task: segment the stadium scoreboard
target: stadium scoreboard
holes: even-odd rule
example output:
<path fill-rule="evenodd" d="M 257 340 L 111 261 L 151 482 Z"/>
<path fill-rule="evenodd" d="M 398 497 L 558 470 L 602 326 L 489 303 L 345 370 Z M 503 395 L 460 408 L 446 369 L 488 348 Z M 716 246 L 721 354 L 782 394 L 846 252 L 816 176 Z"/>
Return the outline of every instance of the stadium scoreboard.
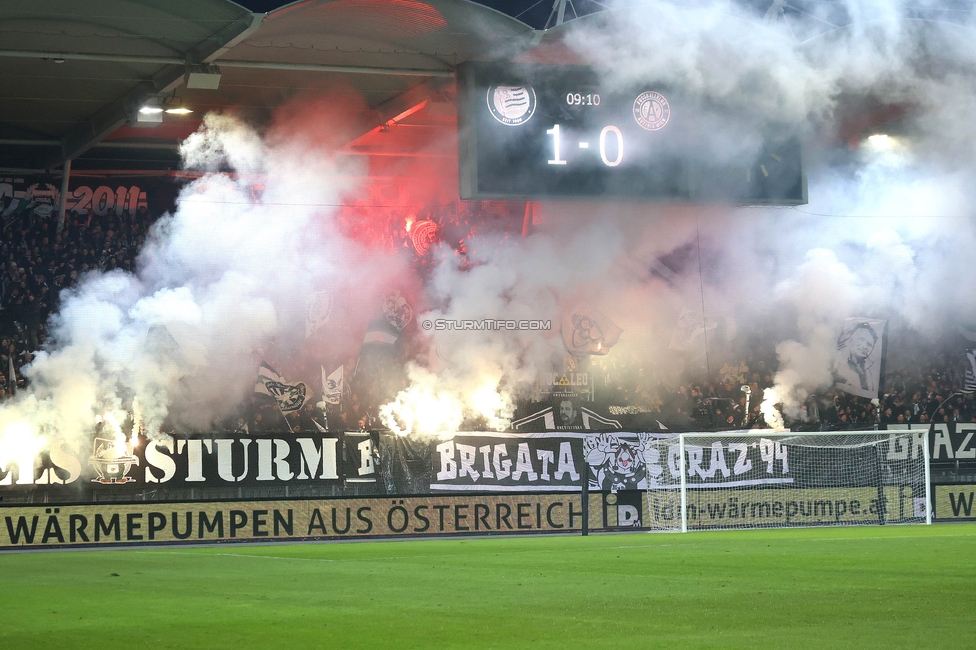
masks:
<path fill-rule="evenodd" d="M 730 202 L 741 204 L 795 205 L 806 203 L 806 185 L 802 170 L 800 142 L 793 136 L 764 132 L 760 137 L 736 133 L 736 122 L 722 118 L 731 110 L 721 106 L 704 106 L 702 101 L 664 84 L 650 84 L 624 91 L 604 87 L 595 72 L 587 67 L 469 62 L 458 67 L 459 163 L 461 199 L 645 199 Z"/>

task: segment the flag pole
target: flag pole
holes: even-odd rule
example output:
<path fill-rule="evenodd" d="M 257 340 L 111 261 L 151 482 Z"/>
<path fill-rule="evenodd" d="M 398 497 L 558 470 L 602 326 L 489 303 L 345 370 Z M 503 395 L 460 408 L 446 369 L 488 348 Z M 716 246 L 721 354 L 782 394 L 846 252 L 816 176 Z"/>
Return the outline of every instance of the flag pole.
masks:
<path fill-rule="evenodd" d="M 290 433 L 294 434 L 294 430 L 291 428 L 290 423 L 287 419 L 287 417 L 284 413 L 279 402 L 278 404 L 276 398 L 276 402 L 279 409 L 279 414 L 280 412 L 282 416 L 285 421 L 287 426 Z"/>
<path fill-rule="evenodd" d="M 16 373 L 13 359 L 13 355 L 8 349 L 8 363 L 9 369 L 8 384 L 10 388 L 10 395 L 16 395 Z"/>

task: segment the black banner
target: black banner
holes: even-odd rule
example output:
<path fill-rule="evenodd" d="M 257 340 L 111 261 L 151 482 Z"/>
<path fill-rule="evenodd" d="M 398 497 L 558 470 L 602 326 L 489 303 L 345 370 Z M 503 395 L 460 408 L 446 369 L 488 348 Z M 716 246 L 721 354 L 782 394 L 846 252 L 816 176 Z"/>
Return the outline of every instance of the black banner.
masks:
<path fill-rule="evenodd" d="M 360 432 L 350 433 L 342 434 L 343 445 L 342 464 L 342 476 L 347 482 L 364 483 L 376 483 L 378 474 L 377 467 L 380 461 L 379 440 L 377 432 Z"/>
<path fill-rule="evenodd" d="M 886 440 L 883 433 L 866 440 L 847 441 L 843 437 L 770 433 L 768 438 L 730 431 L 719 436 L 689 435 L 685 438 L 685 483 L 691 489 L 783 485 L 800 487 L 877 486 L 883 483 L 921 481 L 924 432 L 891 433 Z M 620 433 L 590 433 L 583 438 L 583 451 L 588 468 L 589 490 L 610 492 L 651 489 L 679 489 L 682 477 L 679 438 L 672 434 Z"/>
<path fill-rule="evenodd" d="M 536 491 L 580 491 L 583 466 L 583 453 L 582 438 L 555 434 L 519 435 L 507 434 L 459 433 L 453 439 L 441 442 L 432 442 L 430 490 Z"/>
<path fill-rule="evenodd" d="M 976 465 L 976 423 L 958 423 L 952 422 L 934 425 L 932 435 L 930 439 L 930 456 L 933 463 L 952 461 Z"/>
<path fill-rule="evenodd" d="M 947 463 L 976 466 L 976 423 L 949 422 L 930 425 L 917 424 L 909 425 L 886 425 L 890 435 L 887 460 L 910 459 L 921 458 L 927 428 L 932 427 L 929 443 L 930 459 L 934 465 Z M 906 432 L 910 427 L 912 432 Z"/>
<path fill-rule="evenodd" d="M 71 490 L 127 493 L 126 488 L 194 488 L 205 499 L 210 488 L 247 487 L 332 486 L 322 496 L 346 486 L 367 483 L 388 494 L 424 494 L 447 491 L 521 492 L 542 491 L 579 491 L 586 479 L 590 490 L 610 492 L 655 489 L 679 489 L 681 480 L 679 441 L 673 434 L 570 431 L 533 433 L 463 432 L 448 440 L 359 432 L 301 432 L 289 434 L 208 433 L 152 441 L 97 438 L 84 448 L 58 441 L 42 452 L 24 447 L 0 458 L 0 494 L 34 491 L 56 495 Z M 892 431 L 876 444 L 830 445 L 831 439 L 802 440 L 803 435 L 744 436 L 731 432 L 720 437 L 685 437 L 685 483 L 691 488 L 775 485 L 802 487 L 869 486 L 917 480 L 923 456 L 925 432 Z M 976 425 L 939 425 L 931 441 L 933 462 L 971 462 L 976 453 Z"/>
<path fill-rule="evenodd" d="M 125 213 L 134 214 L 141 207 L 146 207 L 155 214 L 172 209 L 181 182 L 167 176 L 144 176 L 96 178 L 75 174 L 69 180 L 69 188 L 66 200 L 66 210 L 102 217 L 111 213 L 119 215 Z M 56 214 L 61 198 L 61 177 L 44 176 L 0 175 L 0 208 L 10 208 L 14 213 L 19 205 L 36 218 L 44 218 Z M 18 204 L 11 207 L 11 202 L 16 200 Z"/>
<path fill-rule="evenodd" d="M 377 482 L 378 437 L 376 433 L 340 433 L 300 432 L 290 435 L 256 436 L 222 433 L 135 442 L 96 437 L 90 448 L 82 449 L 64 442 L 56 442 L 44 453 L 29 451 L 0 463 L 0 492 L 29 489 L 55 492 L 95 486 L 178 487 L 208 488 L 212 487 L 329 484 L 337 483 L 343 479 L 356 482 Z"/>

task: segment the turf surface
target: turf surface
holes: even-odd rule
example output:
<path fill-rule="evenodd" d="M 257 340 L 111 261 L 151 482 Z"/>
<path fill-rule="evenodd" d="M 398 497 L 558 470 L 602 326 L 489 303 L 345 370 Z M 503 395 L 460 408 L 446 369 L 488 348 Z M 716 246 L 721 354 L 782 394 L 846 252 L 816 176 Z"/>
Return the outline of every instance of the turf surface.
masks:
<path fill-rule="evenodd" d="M 185 648 L 509 648 L 758 647 L 971 647 L 976 645 L 976 524 L 706 533 L 514 538 L 256 546 L 252 545 L 2 554 L 0 560 L 0 649 L 122 647 Z"/>

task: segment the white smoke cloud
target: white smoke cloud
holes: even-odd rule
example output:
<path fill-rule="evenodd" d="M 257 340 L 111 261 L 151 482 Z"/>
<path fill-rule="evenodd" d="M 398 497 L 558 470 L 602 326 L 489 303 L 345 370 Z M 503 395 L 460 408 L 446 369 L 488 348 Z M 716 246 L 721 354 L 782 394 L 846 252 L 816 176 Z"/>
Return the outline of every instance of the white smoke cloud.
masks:
<path fill-rule="evenodd" d="M 502 430 L 510 424 L 517 397 L 527 395 L 540 374 L 548 367 L 552 355 L 565 353 L 559 333 L 561 308 L 571 308 L 572 293 L 600 277 L 614 260 L 621 245 L 620 233 L 602 224 L 590 223 L 574 237 L 540 235 L 505 243 L 488 237 L 472 239 L 468 260 L 463 264 L 446 252 L 427 285 L 428 297 L 434 307 L 419 318 L 429 321 L 498 320 L 549 322 L 551 330 L 431 330 L 428 337 L 439 373 L 415 366 L 409 369 L 410 386 L 383 409 L 383 422 L 395 431 L 435 434 L 453 433 L 465 418 L 474 418 L 491 429 Z M 439 413 L 427 413 L 428 420 L 417 414 L 420 403 L 429 403 L 434 395 Z"/>
<path fill-rule="evenodd" d="M 489 305 L 500 296 L 556 308 L 552 299 L 534 303 L 532 294 L 600 296 L 632 335 L 642 328 L 658 341 L 656 347 L 639 350 L 622 342 L 616 353 L 661 356 L 661 338 L 683 304 L 714 315 L 735 312 L 765 321 L 765 334 L 778 338 L 779 369 L 764 408 L 772 425 L 783 424 L 771 404 L 779 404 L 794 418 L 809 395 L 832 384 L 831 366 L 842 321 L 851 316 L 894 318 L 932 338 L 942 336 L 953 321 L 971 319 L 976 304 L 964 268 L 965 253 L 976 242 L 963 217 L 971 213 L 973 126 L 966 113 L 976 100 L 972 63 L 976 57 L 974 33 L 959 26 L 908 19 L 900 3 L 848 3 L 843 6 L 852 25 L 842 29 L 828 28 L 825 14 L 812 18 L 793 13 L 785 19 L 762 25 L 754 14 L 724 2 L 703 2 L 690 6 L 645 1 L 635 8 L 591 17 L 566 30 L 566 41 L 581 60 L 601 72 L 606 86 L 622 90 L 657 82 L 676 86 L 705 103 L 720 102 L 723 114 L 700 123 L 700 134 L 688 134 L 683 144 L 691 151 L 706 146 L 710 156 L 727 161 L 757 149 L 765 129 L 777 124 L 807 141 L 811 204 L 799 210 L 741 210 L 732 212 L 699 206 L 676 218 L 677 209 L 649 206 L 586 211 L 573 206 L 557 205 L 565 214 L 579 210 L 593 229 L 579 230 L 580 221 L 569 217 L 548 221 L 546 237 L 562 246 L 562 254 L 550 258 L 529 246 L 485 264 L 501 285 L 479 285 L 459 269 L 441 268 L 438 280 L 455 309 L 434 314 L 469 318 L 472 298 Z M 450 370 L 437 376 L 463 400 L 473 387 L 457 375 L 490 376 L 492 385 L 527 374 L 523 354 L 528 344 L 483 353 L 482 343 L 459 335 Z M 837 134 L 851 129 L 846 122 L 889 103 L 906 107 L 895 134 L 837 162 Z M 700 239 L 710 273 L 687 265 L 669 290 L 648 277 L 650 259 Z M 592 251 L 592 242 L 623 235 L 626 245 Z M 717 124 L 734 139 L 712 137 Z M 438 337 L 438 347 L 451 348 L 448 337 Z M 430 387 L 435 375 L 427 373 L 420 383 Z M 491 373 L 479 367 L 492 358 Z M 855 140 L 870 134 L 854 131 Z"/>
<path fill-rule="evenodd" d="M 396 431 L 450 434 L 469 418 L 503 429 L 515 404 L 555 355 L 565 354 L 557 330 L 562 310 L 581 301 L 594 304 L 626 330 L 613 354 L 642 357 L 671 378 L 683 369 L 666 355 L 671 329 L 684 306 L 739 317 L 738 330 L 758 329 L 778 343 L 779 370 L 767 399 L 794 417 L 808 395 L 831 384 L 831 366 L 841 321 L 850 316 L 894 317 L 933 339 L 956 322 L 976 322 L 976 293 L 968 263 L 976 241 L 969 218 L 972 214 L 976 40 L 968 27 L 905 19 L 903 2 L 851 2 L 840 5 L 853 24 L 840 30 L 795 14 L 769 24 L 723 1 L 688 6 L 646 1 L 633 10 L 607 13 L 566 30 L 568 45 L 615 89 L 656 82 L 680 86 L 706 106 L 713 102 L 724 107 L 721 116 L 704 115 L 698 132 L 688 134 L 687 146 L 720 161 L 747 155 L 759 147 L 764 129 L 773 124 L 805 138 L 811 203 L 797 210 L 703 206 L 544 204 L 545 223 L 534 236 L 501 243 L 475 238 L 465 265 L 446 251 L 427 282 L 423 320 L 539 319 L 553 322 L 553 332 L 434 331 L 429 334 L 429 359 L 408 368 L 409 386 L 382 410 L 384 422 Z M 400 269 L 394 261 L 364 254 L 356 245 L 331 234 L 327 207 L 349 188 L 348 173 L 302 137 L 318 128 L 300 121 L 266 139 L 233 118 L 208 116 L 205 128 L 182 147 L 187 163 L 211 172 L 182 192 L 177 213 L 159 222 L 140 259 L 138 274 L 91 274 L 66 296 L 52 327 L 51 345 L 26 372 L 33 389 L 0 409 L 0 430 L 27 420 L 41 436 L 55 431 L 76 440 L 88 435 L 98 414 L 106 410 L 133 411 L 151 432 L 169 415 L 201 428 L 239 402 L 253 380 L 254 350 L 273 338 L 288 347 L 301 339 L 304 296 L 324 284 L 384 286 Z M 886 147 L 846 153 L 840 137 L 856 142 L 867 133 L 851 119 L 891 103 L 905 109 Z M 655 258 L 688 249 L 703 258 L 675 262 L 675 278 L 665 283 L 650 270 Z M 819 21 L 834 19 L 827 8 L 817 9 Z M 730 135 L 706 137 L 720 127 Z"/>
<path fill-rule="evenodd" d="M 61 311 L 52 318 L 47 346 L 23 372 L 30 381 L 30 389 L 0 406 L 0 432 L 23 437 L 25 428 L 34 436 L 64 440 L 83 449 L 103 412 L 126 413 L 151 436 L 157 436 L 168 417 L 182 430 L 205 429 L 237 407 L 252 388 L 261 347 L 273 342 L 293 348 L 304 339 L 304 297 L 318 288 L 347 289 L 363 273 L 361 291 L 366 299 L 399 271 L 394 260 L 370 254 L 337 233 L 330 215 L 344 193 L 353 188 L 360 169 L 338 164 L 331 151 L 317 146 L 300 129 L 271 143 L 241 121 L 227 116 L 208 115 L 201 130 L 184 142 L 181 152 L 188 165 L 210 171 L 181 190 L 175 214 L 163 216 L 155 225 L 139 257 L 136 272 L 88 273 L 75 287 L 63 293 Z"/>

